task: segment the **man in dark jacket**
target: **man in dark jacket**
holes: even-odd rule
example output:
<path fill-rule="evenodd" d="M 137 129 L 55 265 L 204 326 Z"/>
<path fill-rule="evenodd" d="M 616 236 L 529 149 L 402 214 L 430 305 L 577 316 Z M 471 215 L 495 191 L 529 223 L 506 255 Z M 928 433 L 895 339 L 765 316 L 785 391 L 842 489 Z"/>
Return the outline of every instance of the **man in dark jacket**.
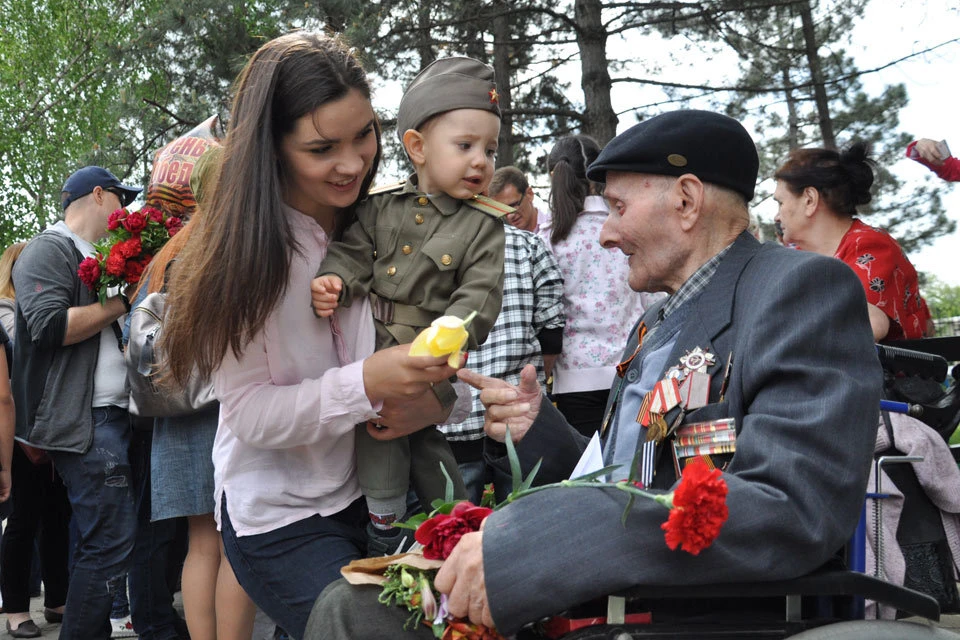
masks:
<path fill-rule="evenodd" d="M 24 249 L 13 270 L 18 306 L 13 386 L 17 417 L 17 439 L 48 451 L 65 484 L 80 534 L 69 584 L 61 637 L 82 639 L 109 638 L 111 598 L 107 583 L 124 579 L 134 539 L 136 523 L 128 449 L 132 432 L 127 407 L 126 370 L 118 339 L 118 320 L 130 307 L 123 295 L 108 297 L 102 305 L 76 274 L 81 259 L 94 254 L 93 242 L 105 236 L 110 213 L 130 203 L 141 189 L 124 185 L 111 173 L 102 167 L 87 166 L 69 176 L 61 192 L 65 218 L 34 238 Z"/>

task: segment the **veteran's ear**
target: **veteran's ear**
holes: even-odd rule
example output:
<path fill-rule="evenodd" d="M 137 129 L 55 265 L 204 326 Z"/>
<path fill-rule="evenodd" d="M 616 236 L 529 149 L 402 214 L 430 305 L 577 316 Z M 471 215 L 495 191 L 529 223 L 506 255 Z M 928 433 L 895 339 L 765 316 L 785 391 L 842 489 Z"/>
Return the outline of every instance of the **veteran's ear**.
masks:
<path fill-rule="evenodd" d="M 673 186 L 670 197 L 674 199 L 674 203 L 681 227 L 684 231 L 688 231 L 694 227 L 702 213 L 705 195 L 705 185 L 696 175 L 687 173 L 677 178 Z"/>

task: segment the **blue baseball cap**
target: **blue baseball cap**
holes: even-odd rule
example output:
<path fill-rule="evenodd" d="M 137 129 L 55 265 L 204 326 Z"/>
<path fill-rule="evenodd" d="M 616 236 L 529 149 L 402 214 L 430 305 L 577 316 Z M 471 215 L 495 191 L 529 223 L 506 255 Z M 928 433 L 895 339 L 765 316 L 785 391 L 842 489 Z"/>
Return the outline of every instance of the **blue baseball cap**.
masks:
<path fill-rule="evenodd" d="M 123 207 L 128 206 L 142 190 L 142 188 L 123 185 L 116 176 L 106 169 L 98 166 L 88 166 L 78 170 L 68 177 L 63 186 L 61 195 L 62 201 L 62 206 L 64 210 L 74 201 L 90 193 L 98 186 L 105 190 L 112 190 L 117 194 Z"/>

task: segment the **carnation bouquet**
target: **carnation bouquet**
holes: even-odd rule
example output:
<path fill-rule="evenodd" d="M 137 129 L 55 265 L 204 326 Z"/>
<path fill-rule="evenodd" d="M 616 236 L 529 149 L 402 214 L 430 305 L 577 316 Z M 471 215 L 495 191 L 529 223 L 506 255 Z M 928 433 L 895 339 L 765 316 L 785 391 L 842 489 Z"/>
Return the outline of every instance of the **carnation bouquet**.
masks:
<path fill-rule="evenodd" d="M 728 516 L 726 498 L 728 489 L 719 469 L 709 468 L 703 458 L 692 458 L 683 469 L 681 480 L 675 491 L 663 494 L 648 493 L 632 476 L 625 480 L 611 483 L 601 480 L 617 467 L 609 466 L 578 478 L 536 487 L 532 487 L 539 462 L 524 480 L 508 428 L 505 441 L 512 474 L 512 491 L 502 503 L 495 505 L 491 490 L 486 491 L 479 507 L 465 501 L 453 502 L 450 478 L 445 501 L 435 500 L 431 514 L 420 514 L 397 526 L 416 529 L 415 537 L 420 546 L 417 550 L 400 555 L 354 561 L 342 570 L 344 577 L 353 584 L 379 584 L 384 587 L 378 600 L 385 605 L 406 607 L 411 613 L 404 628 L 423 624 L 429 626 L 436 637 L 445 640 L 503 640 L 496 630 L 451 616 L 446 608 L 446 595 L 438 593 L 432 584 L 437 571 L 464 534 L 480 530 L 481 523 L 493 511 L 533 493 L 559 487 L 613 488 L 627 493 L 629 497 L 620 522 L 623 526 L 636 498 L 651 499 L 669 510 L 667 520 L 660 526 L 665 533 L 665 544 L 672 550 L 680 549 L 695 556 L 712 544 Z M 637 469 L 637 459 L 631 467 Z"/>
<path fill-rule="evenodd" d="M 79 265 L 78 276 L 83 283 L 97 294 L 102 305 L 105 301 L 109 289 L 138 283 L 146 267 L 160 248 L 183 226 L 181 218 L 165 214 L 158 209 L 148 206 L 136 211 L 129 211 L 125 208 L 118 209 L 109 215 L 107 237 L 94 244 L 96 256 L 85 258 Z"/>

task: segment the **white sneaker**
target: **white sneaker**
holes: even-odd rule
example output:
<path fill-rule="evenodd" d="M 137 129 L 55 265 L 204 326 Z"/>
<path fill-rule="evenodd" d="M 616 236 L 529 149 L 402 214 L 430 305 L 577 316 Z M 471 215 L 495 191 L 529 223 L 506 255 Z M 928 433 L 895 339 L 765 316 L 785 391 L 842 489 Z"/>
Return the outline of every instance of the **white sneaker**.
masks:
<path fill-rule="evenodd" d="M 111 638 L 134 638 L 138 636 L 134 631 L 129 614 L 127 617 L 117 619 L 111 618 L 111 625 L 112 627 Z"/>

